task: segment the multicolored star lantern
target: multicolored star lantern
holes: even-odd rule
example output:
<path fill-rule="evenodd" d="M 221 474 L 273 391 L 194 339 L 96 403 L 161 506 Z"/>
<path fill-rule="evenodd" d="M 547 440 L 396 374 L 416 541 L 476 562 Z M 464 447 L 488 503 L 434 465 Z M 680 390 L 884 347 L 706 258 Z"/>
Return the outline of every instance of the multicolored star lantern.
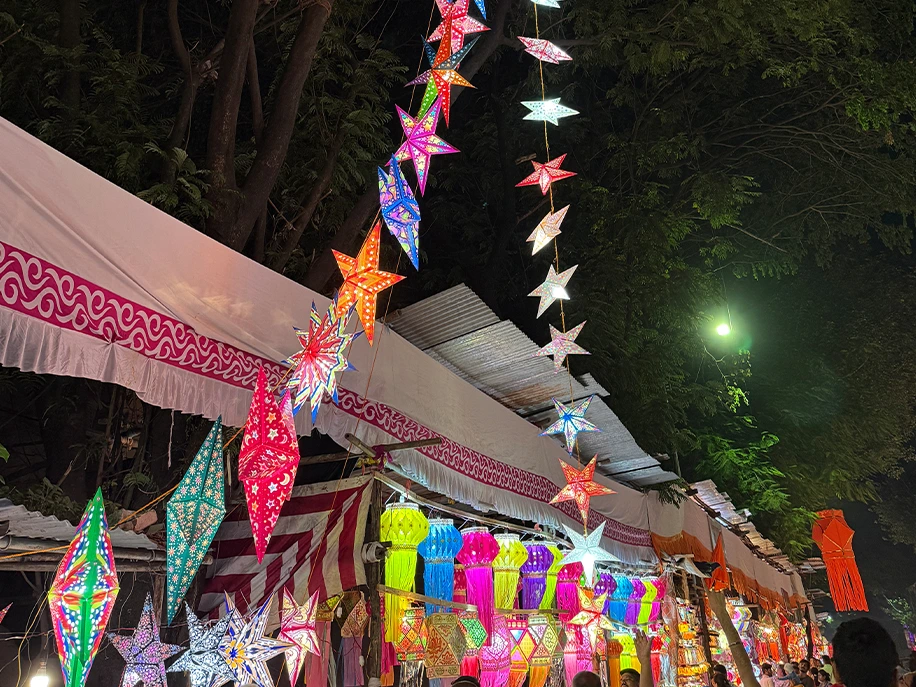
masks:
<path fill-rule="evenodd" d="M 541 62 L 548 62 L 553 64 L 557 64 L 561 61 L 571 61 L 572 57 L 560 48 L 549 41 L 543 39 L 523 37 L 519 36 L 518 38 L 525 46 L 525 51 L 532 55 Z"/>
<path fill-rule="evenodd" d="M 547 194 L 553 182 L 574 176 L 576 176 L 576 173 L 561 169 L 562 163 L 566 156 L 566 153 L 545 163 L 541 163 L 531 160 L 535 170 L 531 174 L 516 185 L 518 187 L 537 185 L 539 186 L 543 195 Z"/>
<path fill-rule="evenodd" d="M 559 417 L 557 421 L 552 424 L 539 435 L 544 436 L 563 433 L 565 437 L 567 452 L 571 454 L 576 443 L 578 432 L 601 432 L 599 428 L 585 419 L 585 415 L 593 397 L 591 396 L 576 403 L 572 403 L 568 406 L 556 399 L 552 399 Z"/>
<path fill-rule="evenodd" d="M 260 367 L 238 459 L 238 475 L 244 486 L 257 558 L 261 563 L 283 505 L 291 496 L 300 457 L 289 393 L 284 394 L 279 405 L 267 387 L 266 372 Z"/>
<path fill-rule="evenodd" d="M 291 685 L 295 685 L 299 679 L 307 654 L 311 653 L 317 656 L 321 654 L 319 641 L 316 629 L 316 615 L 318 608 L 318 591 L 314 593 L 304 605 L 298 606 L 291 592 L 285 587 L 281 591 L 280 628 L 278 638 L 292 644 L 285 652 L 285 657 L 289 678 Z"/>
<path fill-rule="evenodd" d="M 431 42 L 443 39 L 450 32 L 451 49 L 458 51 L 464 46 L 464 38 L 466 34 L 480 33 L 490 29 L 480 22 L 468 16 L 469 0 L 456 0 L 452 3 L 448 0 L 436 0 L 443 21 L 428 39 Z M 483 0 L 474 0 L 478 7 L 483 4 Z"/>
<path fill-rule="evenodd" d="M 584 469 L 578 471 L 576 467 L 561 461 L 561 465 L 567 484 L 550 502 L 552 504 L 574 500 L 579 509 L 584 524 L 586 523 L 590 504 L 590 498 L 594 496 L 611 495 L 617 493 L 611 489 L 595 482 L 594 477 L 598 456 L 596 454 Z"/>
<path fill-rule="evenodd" d="M 567 355 L 574 354 L 580 354 L 589 355 L 589 352 L 574 342 L 584 326 L 584 322 L 564 333 L 558 330 L 551 325 L 549 328 L 552 339 L 550 343 L 538 350 L 534 355 L 537 356 L 552 356 L 555 367 L 555 373 L 559 373 L 563 368 L 563 364 Z"/>
<path fill-rule="evenodd" d="M 460 49 L 452 54 L 449 42 L 445 37 L 441 42 L 438 51 L 434 51 L 431 45 L 425 41 L 425 48 L 431 68 L 406 84 L 408 86 L 425 83 L 426 87 L 419 111 L 424 114 L 438 97 L 442 96 L 442 110 L 447 127 L 449 123 L 451 90 L 452 85 L 474 88 L 472 84 L 459 74 L 457 70 L 461 62 L 479 38 L 475 38 Z"/>
<path fill-rule="evenodd" d="M 225 660 L 218 650 L 221 643 L 227 632 L 233 614 L 226 615 L 209 628 L 194 613 L 186 603 L 186 613 L 190 646 L 165 672 L 190 672 L 191 687 L 218 687 L 233 680 L 233 676 Z"/>
<path fill-rule="evenodd" d="M 344 282 L 340 288 L 337 301 L 337 315 L 342 316 L 354 305 L 368 340 L 372 345 L 374 335 L 377 294 L 405 278 L 399 275 L 378 270 L 379 261 L 380 233 L 381 223 L 377 221 L 365 239 L 356 259 L 333 250 L 340 270 L 344 277 Z"/>
<path fill-rule="evenodd" d="M 292 645 L 288 642 L 264 636 L 267 626 L 272 597 L 271 595 L 260 608 L 246 621 L 235 609 L 227 597 L 226 604 L 231 617 L 226 634 L 221 643 L 219 649 L 233 676 L 233 680 L 241 685 L 252 683 L 260 687 L 273 687 L 273 682 L 265 663 L 275 656 L 282 654 Z"/>
<path fill-rule="evenodd" d="M 575 530 L 564 523 L 564 528 L 573 546 L 572 550 L 566 552 L 562 560 L 562 565 L 578 562 L 582 563 L 584 574 L 590 587 L 594 574 L 594 564 L 599 561 L 619 561 L 616 557 L 601 548 L 600 544 L 606 522 L 604 520 L 598 527 L 583 536 Z"/>
<path fill-rule="evenodd" d="M 360 333 L 347 334 L 346 329 L 352 308 L 339 317 L 337 313 L 337 303 L 332 301 L 324 317 L 320 315 L 313 302 L 311 308 L 309 330 L 294 328 L 302 349 L 283 362 L 294 368 L 285 384 L 295 396 L 294 413 L 308 400 L 313 425 L 316 421 L 319 408 L 326 392 L 334 402 L 338 403 L 337 384 L 337 374 L 352 369 L 346 357 L 347 349 Z"/>
<path fill-rule="evenodd" d="M 560 104 L 560 98 L 538 101 L 523 101 L 522 104 L 532 111 L 523 118 L 527 120 L 546 121 L 558 126 L 560 118 L 579 114 L 578 111 Z"/>
<path fill-rule="evenodd" d="M 414 163 L 421 195 L 424 194 L 429 170 L 430 158 L 434 155 L 455 153 L 460 152 L 435 134 L 442 105 L 443 100 L 441 93 L 426 112 L 416 120 L 398 106 L 396 108 L 406 140 L 401 145 L 394 154 L 399 162 L 410 158 Z"/>
<path fill-rule="evenodd" d="M 60 563 L 48 594 L 48 602 L 62 670 L 64 687 L 83 687 L 100 644 L 119 589 L 118 578 L 104 508 L 103 500 L 100 488 L 94 495 L 76 529 L 76 533 Z"/>
<path fill-rule="evenodd" d="M 142 682 L 145 687 L 167 687 L 166 673 L 164 661 L 182 650 L 181 646 L 161 643 L 159 633 L 159 627 L 156 621 L 151 595 L 147 593 L 140 620 L 131 636 L 108 633 L 108 638 L 127 663 L 121 679 L 121 687 L 133 687 Z"/>
<path fill-rule="evenodd" d="M 205 555 L 225 515 L 225 507 L 221 418 L 217 418 L 207 437 L 166 506 L 167 594 L 167 621 L 171 622 Z"/>
<path fill-rule="evenodd" d="M 550 241 L 561 233 L 560 227 L 564 219 L 569 208 L 568 205 L 555 212 L 549 213 L 541 220 L 527 239 L 527 242 L 533 242 L 532 255 L 536 254 L 543 248 L 550 243 Z"/>
<path fill-rule="evenodd" d="M 578 266 L 578 264 L 558 274 L 555 270 L 551 263 L 546 280 L 528 295 L 535 296 L 540 298 L 537 317 L 540 317 L 553 302 L 559 299 L 568 300 L 569 296 L 566 287 L 573 274 Z"/>
<path fill-rule="evenodd" d="M 390 232 L 397 240 L 406 253 L 415 269 L 419 269 L 418 249 L 420 214 L 419 206 L 410 187 L 404 177 L 397 159 L 392 155 L 389 173 L 382 167 L 378 167 L 378 177 L 381 214 Z"/>
<path fill-rule="evenodd" d="M 592 647 L 596 646 L 596 641 L 599 631 L 612 631 L 616 629 L 614 623 L 602 613 L 607 597 L 607 593 L 593 597 L 579 587 L 578 592 L 580 612 L 569 620 L 569 624 L 581 626 L 588 632 Z"/>

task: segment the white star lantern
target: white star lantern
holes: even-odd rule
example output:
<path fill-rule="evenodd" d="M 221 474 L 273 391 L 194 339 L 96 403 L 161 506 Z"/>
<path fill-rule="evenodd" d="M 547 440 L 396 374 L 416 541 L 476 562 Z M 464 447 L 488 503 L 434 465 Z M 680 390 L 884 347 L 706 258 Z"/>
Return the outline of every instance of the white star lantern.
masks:
<path fill-rule="evenodd" d="M 582 563 L 585 576 L 590 586 L 594 576 L 595 563 L 602 561 L 619 561 L 618 558 L 601 548 L 600 544 L 606 522 L 602 522 L 599 526 L 584 536 L 564 523 L 564 528 L 572 544 L 573 548 L 565 554 L 561 562 L 564 565 L 577 562 Z"/>
<path fill-rule="evenodd" d="M 555 372 L 558 373 L 562 370 L 566 356 L 572 354 L 580 354 L 589 355 L 589 352 L 574 342 L 584 326 L 585 321 L 565 333 L 558 330 L 550 324 L 551 342 L 537 351 L 534 356 L 552 356 L 555 367 Z"/>
<path fill-rule="evenodd" d="M 553 265 L 550 265 L 547 277 L 544 282 L 529 294 L 529 296 L 536 296 L 540 298 L 539 306 L 537 316 L 540 317 L 553 302 L 558 299 L 568 300 L 569 296 L 566 287 L 578 265 L 576 265 L 558 274 L 555 270 Z"/>
<path fill-rule="evenodd" d="M 569 208 L 569 204 L 556 212 L 548 213 L 539 223 L 528 238 L 526 242 L 533 242 L 532 256 L 549 244 L 551 240 L 561 233 L 560 227 L 564 219 Z"/>
<path fill-rule="evenodd" d="M 560 98 L 540 101 L 524 101 L 521 103 L 532 111 L 523 118 L 527 120 L 546 121 L 558 126 L 560 118 L 566 117 L 578 114 L 578 111 L 560 104 Z"/>

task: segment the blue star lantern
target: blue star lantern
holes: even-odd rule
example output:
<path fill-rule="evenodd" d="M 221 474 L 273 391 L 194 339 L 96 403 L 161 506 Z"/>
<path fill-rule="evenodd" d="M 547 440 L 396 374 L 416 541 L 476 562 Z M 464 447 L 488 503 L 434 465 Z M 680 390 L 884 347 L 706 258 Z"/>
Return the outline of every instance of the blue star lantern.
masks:
<path fill-rule="evenodd" d="M 600 428 L 588 421 L 584 417 L 593 397 L 591 396 L 581 401 L 568 406 L 554 398 L 553 400 L 559 419 L 541 433 L 541 436 L 563 433 L 565 437 L 567 452 L 571 454 L 576 443 L 578 432 L 601 432 Z"/>
<path fill-rule="evenodd" d="M 420 216 L 419 206 L 401 170 L 397 159 L 393 156 L 390 163 L 390 173 L 381 167 L 378 168 L 379 191 L 382 216 L 391 234 L 395 237 L 409 257 L 415 269 L 419 269 L 418 258 L 418 240 Z"/>
<path fill-rule="evenodd" d="M 523 118 L 527 120 L 546 121 L 558 126 L 560 118 L 578 114 L 578 111 L 560 104 L 560 98 L 540 101 L 524 101 L 521 103 L 532 111 Z"/>

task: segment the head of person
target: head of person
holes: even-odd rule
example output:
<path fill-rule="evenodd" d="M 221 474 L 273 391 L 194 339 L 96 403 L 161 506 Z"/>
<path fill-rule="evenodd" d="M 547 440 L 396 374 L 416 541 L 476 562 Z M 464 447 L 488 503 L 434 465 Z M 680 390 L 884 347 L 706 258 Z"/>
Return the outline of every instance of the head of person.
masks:
<path fill-rule="evenodd" d="M 811 667 L 820 669 L 821 665 L 821 664 L 820 660 L 816 657 L 812 657 L 811 662 Z"/>
<path fill-rule="evenodd" d="M 596 673 L 589 671 L 581 671 L 574 676 L 572 684 L 572 687 L 601 687 L 601 681 L 599 677 Z M 631 671 L 636 673 L 636 680 L 635 685 L 638 686 L 639 682 L 639 673 L 635 671 Z M 627 671 L 621 671 L 621 683 L 623 686 L 623 673 Z"/>
<path fill-rule="evenodd" d="M 452 681 L 452 687 L 481 687 L 479 682 L 476 677 L 468 676 L 461 676 Z"/>
<path fill-rule="evenodd" d="M 831 663 L 831 659 L 829 655 L 825 654 L 821 656 L 821 661 L 822 665 L 828 665 Z"/>
<path fill-rule="evenodd" d="M 640 679 L 640 674 L 637 670 L 630 668 L 620 670 L 620 681 L 621 687 L 639 687 Z"/>
<path fill-rule="evenodd" d="M 821 669 L 817 673 L 817 684 L 823 686 L 828 685 L 831 683 L 829 674 L 825 670 Z"/>
<path fill-rule="evenodd" d="M 785 668 L 785 664 L 781 664 L 777 665 L 776 670 L 777 677 L 785 677 L 787 674 Z"/>
<path fill-rule="evenodd" d="M 773 676 L 773 666 L 769 663 L 764 663 L 761 665 L 761 669 L 764 675 L 771 677 Z"/>
<path fill-rule="evenodd" d="M 727 674 L 725 673 L 717 671 L 713 673 L 713 682 L 712 680 L 713 687 L 727 687 L 728 683 Z"/>
<path fill-rule="evenodd" d="M 843 622 L 837 629 L 833 639 L 833 654 L 836 673 L 836 681 L 848 687 L 890 687 L 896 682 L 896 669 L 898 658 L 895 645 L 889 634 L 878 622 L 866 617 Z"/>
<path fill-rule="evenodd" d="M 798 666 L 802 672 L 807 673 L 810 669 L 810 662 L 806 659 L 804 659 L 799 662 Z"/>
<path fill-rule="evenodd" d="M 790 662 L 792 672 L 798 673 L 800 668 L 799 663 L 795 661 Z"/>
<path fill-rule="evenodd" d="M 719 674 L 724 675 L 727 679 L 727 667 L 722 664 L 718 664 L 713 667 L 714 674 Z"/>

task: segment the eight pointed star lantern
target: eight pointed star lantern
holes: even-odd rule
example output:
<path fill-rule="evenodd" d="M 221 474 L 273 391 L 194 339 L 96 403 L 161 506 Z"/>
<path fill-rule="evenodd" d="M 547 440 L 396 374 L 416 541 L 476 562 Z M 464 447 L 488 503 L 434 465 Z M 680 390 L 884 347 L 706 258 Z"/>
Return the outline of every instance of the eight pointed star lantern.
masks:
<path fill-rule="evenodd" d="M 233 676 L 224 658 L 218 651 L 220 645 L 227 632 L 229 624 L 232 619 L 232 614 L 228 614 L 209 627 L 195 615 L 190 606 L 185 604 L 190 646 L 165 672 L 189 672 L 191 687 L 218 687 L 233 680 Z"/>
<path fill-rule="evenodd" d="M 444 98 L 440 95 L 423 115 L 415 119 L 397 105 L 396 108 L 406 140 L 401 145 L 394 154 L 400 162 L 409 158 L 413 161 L 421 194 L 424 194 L 426 185 L 431 156 L 460 152 L 435 134 Z"/>
<path fill-rule="evenodd" d="M 145 687 L 167 687 L 165 660 L 182 650 L 181 646 L 161 643 L 159 633 L 159 628 L 155 618 L 151 594 L 147 594 L 140 619 L 134 631 L 130 636 L 108 633 L 108 638 L 127 663 L 121 679 L 121 687 L 132 687 L 142 682 Z"/>
<path fill-rule="evenodd" d="M 577 173 L 566 170 L 560 168 L 566 156 L 565 152 L 564 154 L 545 163 L 540 163 L 534 160 L 531 160 L 534 170 L 531 174 L 516 185 L 518 187 L 537 185 L 541 188 L 542 195 L 546 195 L 555 181 L 571 177 Z"/>
<path fill-rule="evenodd" d="M 541 220 L 527 239 L 527 242 L 533 242 L 532 255 L 534 255 L 551 242 L 550 241 L 561 233 L 560 227 L 564 219 L 569 208 L 568 205 L 555 212 L 549 213 Z"/>
<path fill-rule="evenodd" d="M 281 591 L 280 630 L 277 638 L 289 642 L 291 646 L 285 651 L 285 657 L 290 683 L 295 685 L 299 679 L 307 654 L 312 654 L 320 656 L 321 652 L 316 627 L 316 616 L 318 608 L 318 592 L 313 593 L 307 602 L 300 607 L 291 593 L 285 586 Z"/>
<path fill-rule="evenodd" d="M 219 648 L 233 676 L 234 681 L 242 685 L 254 684 L 258 687 L 272 687 L 273 683 L 265 663 L 275 656 L 282 654 L 292 645 L 288 642 L 264 636 L 267 626 L 272 597 L 270 595 L 262 606 L 246 621 L 236 610 L 227 597 L 226 605 L 231 617 L 227 632 Z"/>
<path fill-rule="evenodd" d="M 546 280 L 528 295 L 535 296 L 540 298 L 537 317 L 540 317 L 553 302 L 558 299 L 569 300 L 569 295 L 565 288 L 578 266 L 578 264 L 558 274 L 551 263 Z"/>
<path fill-rule="evenodd" d="M 523 118 L 527 120 L 546 121 L 558 126 L 560 118 L 580 114 L 576 110 L 560 104 L 560 98 L 554 99 L 535 101 L 524 101 L 521 103 L 531 111 Z"/>
<path fill-rule="evenodd" d="M 561 465 L 567 484 L 550 502 L 552 504 L 574 500 L 579 509 L 584 524 L 586 524 L 590 503 L 590 498 L 594 496 L 609 495 L 616 493 L 611 489 L 595 482 L 594 477 L 598 456 L 596 454 L 583 470 L 577 470 L 576 467 L 561 461 Z"/>
<path fill-rule="evenodd" d="M 566 332 L 561 332 L 551 325 L 549 327 L 552 339 L 551 342 L 540 349 L 533 355 L 538 356 L 552 356 L 555 367 L 555 373 L 559 373 L 563 368 L 563 364 L 567 355 L 576 354 L 588 355 L 590 353 L 574 342 L 584 326 L 584 322 Z"/>
<path fill-rule="evenodd" d="M 568 406 L 556 399 L 552 399 L 559 417 L 557 421 L 541 432 L 541 436 L 563 433 L 566 440 L 567 452 L 571 454 L 575 446 L 578 433 L 583 432 L 601 432 L 599 428 L 584 418 L 593 396 L 589 397 Z"/>
<path fill-rule="evenodd" d="M 583 536 L 564 523 L 564 528 L 574 548 L 566 552 L 562 560 L 562 565 L 578 562 L 582 564 L 585 577 L 590 587 L 594 576 L 594 566 L 597 561 L 619 561 L 616 557 L 601 548 L 600 544 L 606 522 L 604 520 L 598 527 Z"/>

